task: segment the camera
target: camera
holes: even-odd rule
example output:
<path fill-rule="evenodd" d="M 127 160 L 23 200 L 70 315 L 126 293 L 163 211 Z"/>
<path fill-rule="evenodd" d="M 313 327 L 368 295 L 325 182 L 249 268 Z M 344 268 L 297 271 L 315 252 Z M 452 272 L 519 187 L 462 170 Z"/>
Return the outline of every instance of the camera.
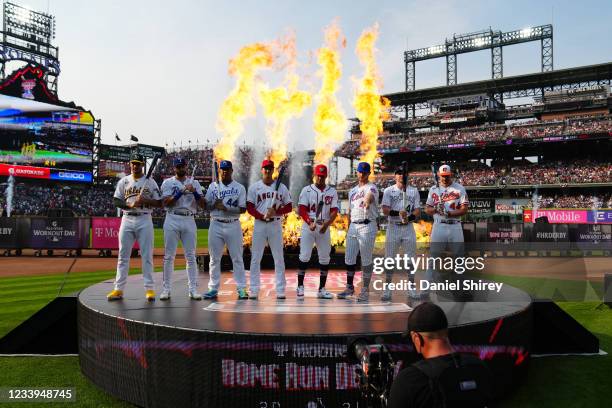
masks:
<path fill-rule="evenodd" d="M 368 344 L 367 340 L 360 338 L 349 341 L 348 353 L 350 360 L 359 362 L 360 366 L 355 371 L 358 380 L 360 393 L 360 399 L 365 402 L 366 407 L 376 408 L 380 407 L 382 408 L 387 407 L 391 386 L 393 381 L 396 364 L 388 348 L 381 342 L 377 342 L 380 344 Z"/>

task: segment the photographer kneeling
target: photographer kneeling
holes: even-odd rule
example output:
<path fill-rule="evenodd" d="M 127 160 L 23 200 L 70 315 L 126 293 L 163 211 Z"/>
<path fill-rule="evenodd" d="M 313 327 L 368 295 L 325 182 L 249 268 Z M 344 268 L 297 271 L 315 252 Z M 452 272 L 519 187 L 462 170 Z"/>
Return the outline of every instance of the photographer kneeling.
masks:
<path fill-rule="evenodd" d="M 454 353 L 448 337 L 448 323 L 444 310 L 429 301 L 416 307 L 409 315 L 407 333 L 413 342 L 416 352 L 424 358 L 401 371 L 392 384 L 388 407 L 393 408 L 434 407 L 485 407 L 491 402 L 493 391 L 491 373 L 483 362 L 474 355 Z"/>

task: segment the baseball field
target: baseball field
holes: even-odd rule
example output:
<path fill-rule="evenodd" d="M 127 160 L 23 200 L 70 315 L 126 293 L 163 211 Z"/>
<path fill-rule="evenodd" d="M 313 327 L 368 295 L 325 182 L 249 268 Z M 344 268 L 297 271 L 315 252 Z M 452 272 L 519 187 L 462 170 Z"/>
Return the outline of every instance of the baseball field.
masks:
<path fill-rule="evenodd" d="M 593 356 L 572 356 L 533 358 L 528 374 L 519 390 L 498 406 L 505 407 L 558 407 L 572 401 L 571 405 L 577 407 L 606 406 L 609 375 L 612 370 L 612 356 L 608 355 Z M 58 295 L 58 290 L 66 275 L 59 271 L 71 262 L 71 258 L 56 257 L 50 258 L 12 257 L 0 259 L 0 337 L 7 333 Z M 559 301 L 559 305 L 599 338 L 601 350 L 612 351 L 612 311 L 606 307 L 598 307 L 602 289 L 601 279 L 583 280 L 577 280 L 575 276 L 561 274 L 559 280 L 538 276 L 537 267 L 532 275 L 519 272 L 513 259 L 498 259 L 497 275 L 488 274 L 487 278 L 506 283 L 521 288 L 537 297 L 552 296 L 555 288 L 567 298 L 571 298 L 572 293 L 587 293 L 587 302 L 573 302 Z M 91 384 L 80 372 L 78 356 L 48 357 L 35 356 L 27 357 L 1 356 L 0 361 L 0 385 L 24 387 L 76 387 L 77 402 L 69 405 L 79 407 L 121 407 L 130 405 L 115 399 Z M 113 278 L 115 258 L 92 258 L 79 258 L 73 270 L 66 278 L 62 293 L 73 293 L 100 281 Z M 29 268 L 28 265 L 53 264 L 58 263 L 52 268 L 55 272 L 46 273 L 38 268 Z M 154 263 L 156 271 L 161 270 L 161 251 L 157 249 Z M 207 234 L 200 229 L 198 247 L 203 248 L 206 244 Z M 157 230 L 155 236 L 155 246 L 161 249 L 163 241 L 161 231 Z M 597 269 L 605 268 L 605 259 L 593 259 Z M 135 258 L 130 273 L 138 273 L 139 262 Z M 571 270 L 573 260 L 555 260 L 565 264 Z M 18 271 L 11 265 L 16 260 L 22 263 Z M 177 256 L 177 267 L 184 265 L 184 260 Z M 34 270 L 27 275 L 28 268 Z M 41 262 L 42 258 L 50 262 Z"/>

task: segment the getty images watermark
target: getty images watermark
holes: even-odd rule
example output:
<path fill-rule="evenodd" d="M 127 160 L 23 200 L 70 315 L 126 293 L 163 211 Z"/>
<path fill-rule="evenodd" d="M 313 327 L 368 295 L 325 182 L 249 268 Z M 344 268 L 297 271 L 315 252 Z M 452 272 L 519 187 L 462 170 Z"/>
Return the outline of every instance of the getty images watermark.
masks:
<path fill-rule="evenodd" d="M 388 282 L 384 279 L 373 279 L 372 283 L 375 290 L 405 291 L 413 291 L 417 290 L 424 291 L 494 291 L 499 293 L 502 289 L 504 283 L 486 281 L 482 279 L 470 279 L 463 275 L 467 272 L 482 272 L 485 267 L 485 257 L 433 257 L 422 255 L 417 256 L 399 255 L 392 257 L 378 257 L 373 259 L 373 273 L 377 275 L 392 271 L 395 273 L 404 271 L 414 275 L 417 270 L 422 270 L 426 271 L 425 277 L 416 282 L 406 279 L 402 279 L 397 282 Z M 434 276 L 440 277 L 442 272 L 455 272 L 454 279 L 434 279 Z"/>

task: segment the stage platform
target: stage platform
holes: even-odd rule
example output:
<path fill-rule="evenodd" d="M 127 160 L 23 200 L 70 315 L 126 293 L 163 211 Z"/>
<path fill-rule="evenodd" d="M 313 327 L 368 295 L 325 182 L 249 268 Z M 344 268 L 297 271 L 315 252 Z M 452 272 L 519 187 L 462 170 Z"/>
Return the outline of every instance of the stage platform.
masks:
<path fill-rule="evenodd" d="M 287 300 L 277 300 L 271 271 L 262 271 L 262 289 L 259 300 L 237 300 L 235 286 L 230 274 L 223 273 L 220 297 L 215 301 L 192 301 L 187 296 L 185 272 L 176 271 L 171 300 L 146 302 L 141 276 L 130 276 L 122 301 L 108 302 L 105 295 L 113 288 L 110 280 L 92 286 L 80 292 L 78 305 L 79 351 L 82 371 L 92 382 L 111 394 L 140 406 L 155 407 L 196 406 L 284 407 L 288 406 L 305 407 L 310 402 L 313 407 L 357 407 L 357 384 L 354 379 L 354 363 L 347 358 L 347 344 L 357 337 L 372 343 L 384 342 L 391 351 L 400 368 L 416 360 L 417 356 L 401 333 L 405 330 L 408 315 L 417 300 L 409 300 L 405 293 L 395 293 L 392 302 L 380 302 L 380 292 L 372 291 L 369 303 L 357 303 L 355 299 L 317 299 L 318 272 L 306 276 L 306 295 L 304 299 L 296 299 L 296 272 L 287 270 Z M 448 315 L 451 339 L 458 350 L 474 353 L 488 361 L 498 380 L 497 391 L 500 395 L 509 390 L 524 373 L 530 350 L 532 326 L 532 309 L 530 296 L 517 289 L 506 285 L 498 294 L 476 292 L 471 302 L 458 302 L 432 293 L 431 300 L 438 302 Z M 330 272 L 327 287 L 332 292 L 340 292 L 345 284 L 344 272 Z M 200 275 L 200 289 L 205 291 L 208 275 Z M 360 287 L 359 272 L 354 281 Z M 156 282 L 162 281 L 158 272 Z"/>

